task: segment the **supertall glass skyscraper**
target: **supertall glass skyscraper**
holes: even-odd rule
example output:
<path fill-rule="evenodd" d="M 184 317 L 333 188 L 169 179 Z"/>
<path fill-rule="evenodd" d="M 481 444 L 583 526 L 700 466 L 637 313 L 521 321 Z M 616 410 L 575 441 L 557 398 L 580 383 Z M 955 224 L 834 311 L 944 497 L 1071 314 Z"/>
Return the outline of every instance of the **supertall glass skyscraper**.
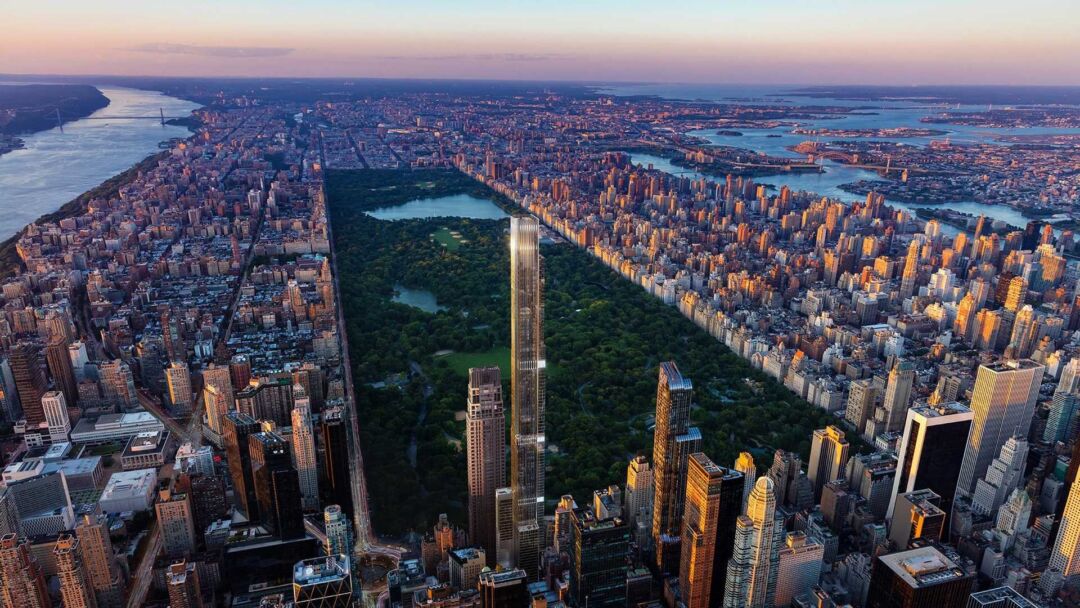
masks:
<path fill-rule="evenodd" d="M 511 388 L 512 398 L 511 451 L 511 486 L 513 494 L 516 565 L 527 573 L 529 580 L 536 580 L 539 573 L 541 519 L 544 513 L 545 389 L 545 352 L 543 328 L 543 275 L 539 250 L 539 221 L 532 217 L 513 217 L 510 229 L 511 277 Z"/>
<path fill-rule="evenodd" d="M 682 376 L 674 362 L 663 362 L 659 368 L 659 380 L 657 392 L 653 456 L 654 462 L 654 500 L 652 529 L 656 549 L 657 565 L 664 572 L 677 573 L 680 556 L 679 544 L 682 531 L 682 513 L 684 505 L 687 464 L 690 454 L 701 451 L 701 436 L 697 429 L 689 426 L 690 410 L 693 388 L 690 380 Z"/>

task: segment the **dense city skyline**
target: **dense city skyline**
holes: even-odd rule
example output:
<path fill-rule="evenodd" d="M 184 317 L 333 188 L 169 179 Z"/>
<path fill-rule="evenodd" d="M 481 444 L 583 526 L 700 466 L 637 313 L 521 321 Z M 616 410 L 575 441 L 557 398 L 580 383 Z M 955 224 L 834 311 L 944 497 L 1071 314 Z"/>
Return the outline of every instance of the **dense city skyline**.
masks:
<path fill-rule="evenodd" d="M 47 0 L 7 11 L 0 54 L 0 152 L 0 608 L 1075 608 L 1080 605 L 1080 63 L 1080 6 L 1059 0 L 685 2 L 675 8 L 632 0 L 275 2 L 85 3 Z"/>
<path fill-rule="evenodd" d="M 1080 84 L 1080 42 L 1074 34 L 1080 8 L 1065 0 L 1034 0 L 1020 12 L 1004 0 L 894 3 L 847 0 L 826 4 L 781 0 L 762 3 L 692 2 L 673 9 L 643 2 L 499 3 L 481 0 L 449 4 L 431 1 L 404 3 L 323 1 L 301 4 L 193 1 L 184 3 L 184 28 L 178 29 L 170 19 L 179 8 L 129 2 L 99 3 L 53 2 L 23 5 L 11 12 L 0 47 L 0 71 L 27 74 L 96 74 L 181 76 L 463 78 L 527 80 L 801 84 Z"/>

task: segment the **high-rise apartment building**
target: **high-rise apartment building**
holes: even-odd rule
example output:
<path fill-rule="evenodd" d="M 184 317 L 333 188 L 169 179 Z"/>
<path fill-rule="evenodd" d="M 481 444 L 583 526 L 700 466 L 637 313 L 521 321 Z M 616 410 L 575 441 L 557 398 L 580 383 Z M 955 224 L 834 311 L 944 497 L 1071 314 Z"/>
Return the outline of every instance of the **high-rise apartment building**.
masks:
<path fill-rule="evenodd" d="M 215 434 L 220 436 L 223 432 L 224 416 L 235 409 L 234 395 L 228 366 L 220 366 L 212 363 L 201 372 L 202 379 L 204 404 L 208 425 Z"/>
<path fill-rule="evenodd" d="M 488 567 L 486 558 L 483 549 L 469 547 L 451 550 L 448 557 L 450 585 L 458 590 L 472 590 L 477 588 L 480 573 Z"/>
<path fill-rule="evenodd" d="M 777 586 L 775 597 L 775 605 L 779 607 L 789 607 L 795 598 L 810 591 L 819 581 L 823 567 L 824 553 L 824 545 L 816 539 L 809 537 L 803 532 L 794 532 L 786 534 L 785 545 L 779 550 L 778 561 Z"/>
<path fill-rule="evenodd" d="M 169 556 L 183 556 L 194 552 L 196 547 L 196 535 L 190 498 L 188 494 L 174 492 L 170 489 L 161 489 L 155 508 L 156 516 L 161 530 L 163 550 Z"/>
<path fill-rule="evenodd" d="M 224 484 L 222 479 L 216 475 L 194 472 L 188 473 L 183 473 L 178 476 L 174 490 L 187 494 L 191 504 L 192 517 L 198 543 L 202 543 L 206 530 L 212 523 L 228 516 L 229 507 Z"/>
<path fill-rule="evenodd" d="M 51 443 L 60 443 L 68 441 L 71 427 L 68 411 L 68 403 L 63 392 L 59 391 L 46 391 L 41 398 L 41 406 L 46 420 L 48 437 Z"/>
<path fill-rule="evenodd" d="M 961 300 L 957 307 L 957 312 L 953 326 L 953 331 L 956 336 L 962 340 L 969 341 L 973 329 L 975 317 L 974 316 L 977 312 L 975 297 L 972 293 L 967 293 Z"/>
<path fill-rule="evenodd" d="M 902 494 L 897 497 L 889 528 L 889 537 L 894 549 L 901 551 L 908 549 L 911 542 L 918 539 L 936 542 L 942 538 L 945 527 L 945 513 L 940 507 L 941 497 L 931 490 L 924 489 Z"/>
<path fill-rule="evenodd" d="M 1013 436 L 1008 439 L 1002 447 L 998 457 L 993 460 L 987 470 L 985 476 L 977 481 L 971 504 L 972 508 L 975 512 L 988 515 L 997 511 L 1014 489 L 1022 484 L 1027 461 L 1028 449 L 1028 442 L 1022 437 Z"/>
<path fill-rule="evenodd" d="M 252 367 L 249 358 L 245 355 L 241 354 L 237 354 L 230 359 L 229 368 L 230 377 L 234 391 L 239 391 L 244 389 L 248 386 L 252 376 Z"/>
<path fill-rule="evenodd" d="M 495 508 L 497 563 L 503 570 L 512 569 L 514 558 L 514 523 L 513 492 L 510 487 L 496 489 Z"/>
<path fill-rule="evenodd" d="M 468 395 L 466 406 L 466 439 L 469 537 L 472 544 L 481 547 L 490 566 L 495 566 L 497 558 L 496 511 L 495 493 L 506 484 L 505 429 L 505 416 L 503 407 L 501 374 L 498 367 L 470 368 Z"/>
<path fill-rule="evenodd" d="M 108 405 L 115 406 L 123 410 L 131 408 L 138 404 L 138 399 L 131 370 L 127 364 L 119 360 L 104 362 L 99 367 L 99 375 L 104 399 Z"/>
<path fill-rule="evenodd" d="M 1030 357 L 1036 345 L 1036 341 L 1039 337 L 1039 329 L 1043 320 L 1035 312 L 1031 305 L 1024 305 L 1016 314 L 1013 322 L 1012 331 L 1009 339 L 1008 352 L 1012 357 Z"/>
<path fill-rule="evenodd" d="M 848 399 L 845 410 L 845 419 L 853 425 L 857 433 L 862 433 L 866 426 L 867 420 L 871 418 L 881 399 L 881 394 L 871 378 L 862 378 L 851 382 L 849 386 Z"/>
<path fill-rule="evenodd" d="M 971 407 L 974 417 L 961 467 L 957 491 L 969 496 L 973 493 L 978 479 L 984 476 L 991 463 L 1009 437 L 1016 433 L 1026 436 L 1030 426 L 1045 367 L 1028 359 L 979 366 L 971 401 Z"/>
<path fill-rule="evenodd" d="M 294 405 L 292 412 L 292 447 L 293 463 L 298 475 L 301 494 L 301 503 L 304 510 L 309 511 L 318 511 L 319 505 L 318 472 L 314 433 L 311 412 L 310 400 L 302 387 L 298 384 L 293 387 L 294 395 L 293 399 Z"/>
<path fill-rule="evenodd" d="M 909 245 L 908 251 L 905 260 L 900 287 L 900 296 L 902 300 L 910 297 L 915 293 L 915 289 L 918 276 L 919 256 L 921 245 L 921 241 L 917 240 L 913 240 Z"/>
<path fill-rule="evenodd" d="M 328 505 L 324 510 L 324 526 L 326 538 L 324 549 L 327 556 L 340 555 L 351 555 L 353 551 L 353 545 L 350 522 L 348 518 L 339 505 Z"/>
<path fill-rule="evenodd" d="M 822 490 L 825 484 L 843 477 L 849 456 L 850 445 L 845 437 L 845 433 L 837 427 L 831 425 L 823 429 L 813 431 L 809 465 L 807 474 L 813 489 L 815 503 L 820 502 Z"/>
<path fill-rule="evenodd" d="M 64 608 L 97 608 L 96 599 L 83 566 L 80 552 L 78 548 L 79 541 L 69 534 L 62 534 L 56 541 L 53 551 L 56 561 L 57 575 L 60 585 L 60 592 Z"/>
<path fill-rule="evenodd" d="M 718 466 L 702 453 L 695 453 L 689 457 L 683 517 L 684 526 L 681 542 L 680 582 L 679 587 L 683 604 L 688 608 L 707 608 L 720 604 L 724 595 L 728 563 L 732 556 L 736 525 L 742 511 L 743 473 Z"/>
<path fill-rule="evenodd" d="M 900 430 L 906 418 L 908 407 L 910 406 L 912 390 L 915 378 L 914 366 L 910 361 L 900 360 L 889 373 L 883 398 L 882 405 L 887 415 L 884 431 L 892 432 Z"/>
<path fill-rule="evenodd" d="M 511 485 L 514 501 L 514 548 L 517 566 L 526 572 L 529 580 L 536 580 L 539 574 L 541 546 L 541 530 L 544 511 L 544 482 L 546 367 L 544 339 L 543 274 L 539 249 L 539 222 L 535 217 L 511 217 L 510 238 L 511 270 L 511 380 L 512 406 L 511 435 Z"/>
<path fill-rule="evenodd" d="M 38 429 L 46 420 L 42 409 L 41 398 L 48 389 L 47 381 L 44 369 L 41 362 L 40 352 L 37 346 L 30 342 L 19 342 L 11 348 L 8 359 L 16 390 L 22 407 L 27 429 Z"/>
<path fill-rule="evenodd" d="M 950 512 L 974 415 L 970 409 L 960 403 L 949 403 L 936 406 L 915 407 L 909 410 L 902 441 L 898 450 L 899 460 L 886 516 L 891 519 L 896 498 L 900 494 L 928 488 L 941 497 L 940 506 L 946 513 Z"/>
<path fill-rule="evenodd" d="M 196 564 L 185 560 L 181 560 L 170 565 L 166 571 L 166 584 L 168 592 L 170 608 L 202 608 L 204 604 L 202 597 L 198 572 Z"/>
<path fill-rule="evenodd" d="M 280 426 L 288 426 L 291 422 L 291 412 L 294 405 L 293 400 L 293 382 L 292 374 L 283 372 L 257 377 L 244 389 L 235 394 L 236 407 L 240 411 L 248 414 L 259 420 L 269 420 Z"/>
<path fill-rule="evenodd" d="M 775 450 L 773 464 L 765 474 L 774 482 L 774 492 L 778 504 L 801 509 L 811 507 L 814 501 L 813 489 L 808 477 L 801 470 L 801 459 L 798 454 L 781 450 Z"/>
<path fill-rule="evenodd" d="M 777 501 L 773 480 L 768 477 L 762 477 L 757 480 L 748 501 L 745 515 L 740 516 L 737 522 L 732 557 L 728 563 L 723 604 L 724 608 L 769 608 L 774 605 L 779 563 L 779 550 L 783 544 L 784 534 L 783 523 L 776 511 Z"/>
<path fill-rule="evenodd" d="M 654 491 L 653 471 L 647 458 L 641 454 L 630 460 L 627 469 L 626 487 L 624 493 L 624 515 L 633 541 L 642 549 L 647 545 L 651 536 L 652 514 Z"/>
<path fill-rule="evenodd" d="M 25 539 L 20 540 L 13 532 L 0 537 L 0 604 L 6 608 L 48 608 L 52 606 L 43 570 L 30 551 L 30 543 Z"/>
<path fill-rule="evenodd" d="M 1015 313 L 1019 311 L 1024 304 L 1027 294 L 1028 283 L 1022 276 L 1014 276 L 1009 280 L 1006 295 L 1002 306 L 1007 310 Z"/>
<path fill-rule="evenodd" d="M 1080 484 L 1073 483 L 1068 490 L 1068 495 L 1051 553 L 1047 569 L 1055 571 L 1055 577 L 1066 578 L 1080 574 Z M 1044 590 L 1054 581 L 1048 580 L 1047 584 L 1043 585 Z"/>
<path fill-rule="evenodd" d="M 1042 439 L 1046 442 L 1052 444 L 1056 442 L 1066 442 L 1069 438 L 1069 430 L 1075 426 L 1077 413 L 1080 412 L 1080 393 L 1056 391 L 1052 399 L 1050 410 Z"/>
<path fill-rule="evenodd" d="M 757 479 L 757 468 L 752 454 L 748 452 L 741 452 L 735 463 L 734 469 L 742 473 L 744 482 L 743 497 L 743 507 L 745 510 L 745 505 Z"/>
<path fill-rule="evenodd" d="M 87 583 L 94 592 L 98 608 L 121 608 L 124 604 L 124 584 L 123 575 L 117 563 L 110 538 L 107 518 L 100 514 L 85 514 L 74 528 L 83 567 L 86 573 Z"/>
<path fill-rule="evenodd" d="M 552 522 L 553 542 L 553 548 L 560 553 L 569 552 L 572 538 L 572 513 L 578 506 L 572 495 L 563 495 L 557 504 Z"/>
<path fill-rule="evenodd" d="M 174 411 L 183 414 L 191 413 L 194 400 L 190 371 L 186 361 L 172 361 L 165 371 L 166 383 L 169 402 Z"/>
<path fill-rule="evenodd" d="M 209 384 L 204 385 L 202 393 L 207 421 L 207 425 L 215 435 L 221 436 L 224 431 L 224 418 L 231 410 L 229 406 L 230 399 L 219 387 Z"/>
<path fill-rule="evenodd" d="M 68 404 L 76 404 L 78 399 L 77 378 L 68 349 L 68 343 L 62 338 L 58 336 L 52 339 L 45 348 L 45 352 L 48 369 L 53 379 L 55 387 L 62 392 Z"/>
<path fill-rule="evenodd" d="M 682 531 L 682 510 L 684 506 L 687 463 L 691 453 L 701 451 L 700 434 L 697 429 L 689 426 L 693 386 L 689 379 L 682 376 L 674 362 L 660 363 L 657 394 L 653 453 L 654 473 L 653 537 L 658 566 L 662 572 L 677 573 L 681 553 L 678 546 Z"/>

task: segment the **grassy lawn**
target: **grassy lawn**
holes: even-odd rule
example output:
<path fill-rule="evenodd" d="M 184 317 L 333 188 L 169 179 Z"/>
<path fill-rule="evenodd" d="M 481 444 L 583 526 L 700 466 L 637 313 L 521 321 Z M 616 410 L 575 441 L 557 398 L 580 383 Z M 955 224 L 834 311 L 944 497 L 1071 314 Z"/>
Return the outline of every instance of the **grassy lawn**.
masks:
<path fill-rule="evenodd" d="M 432 234 L 432 238 L 451 252 L 456 251 L 460 248 L 462 241 L 460 235 L 455 236 L 449 228 L 443 227 Z"/>
<path fill-rule="evenodd" d="M 484 352 L 470 353 L 453 353 L 439 359 L 446 362 L 453 371 L 462 376 L 467 376 L 469 368 L 492 366 L 498 366 L 502 371 L 503 378 L 508 380 L 510 367 L 510 349 L 505 346 L 498 346 Z"/>

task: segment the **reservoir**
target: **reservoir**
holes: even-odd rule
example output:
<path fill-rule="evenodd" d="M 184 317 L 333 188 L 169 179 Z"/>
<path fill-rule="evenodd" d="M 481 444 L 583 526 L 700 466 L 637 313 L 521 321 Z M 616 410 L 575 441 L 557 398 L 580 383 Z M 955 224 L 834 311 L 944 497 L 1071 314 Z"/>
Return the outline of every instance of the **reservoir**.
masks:
<path fill-rule="evenodd" d="M 496 220 L 508 217 L 506 213 L 491 201 L 466 194 L 457 194 L 437 198 L 413 200 L 401 205 L 379 208 L 368 212 L 368 215 L 380 220 L 392 221 L 414 219 L 424 219 L 440 217 L 458 217 L 474 219 L 492 219 Z"/>
<path fill-rule="evenodd" d="M 52 212 L 79 195 L 137 163 L 149 155 L 159 153 L 159 142 L 190 135 L 186 127 L 163 125 L 156 119 L 100 119 L 86 118 L 65 124 L 62 131 L 58 128 L 21 136 L 26 147 L 0 156 L 0 240 L 6 239 L 42 215 Z M 193 102 L 166 96 L 159 92 L 118 87 L 97 86 L 111 103 L 90 116 L 157 116 L 163 111 L 166 118 L 187 116 L 200 106 Z"/>
<path fill-rule="evenodd" d="M 395 302 L 408 305 L 433 314 L 446 309 L 439 304 L 434 294 L 427 290 L 413 289 L 398 284 L 393 287 L 395 294 L 391 299 Z"/>

